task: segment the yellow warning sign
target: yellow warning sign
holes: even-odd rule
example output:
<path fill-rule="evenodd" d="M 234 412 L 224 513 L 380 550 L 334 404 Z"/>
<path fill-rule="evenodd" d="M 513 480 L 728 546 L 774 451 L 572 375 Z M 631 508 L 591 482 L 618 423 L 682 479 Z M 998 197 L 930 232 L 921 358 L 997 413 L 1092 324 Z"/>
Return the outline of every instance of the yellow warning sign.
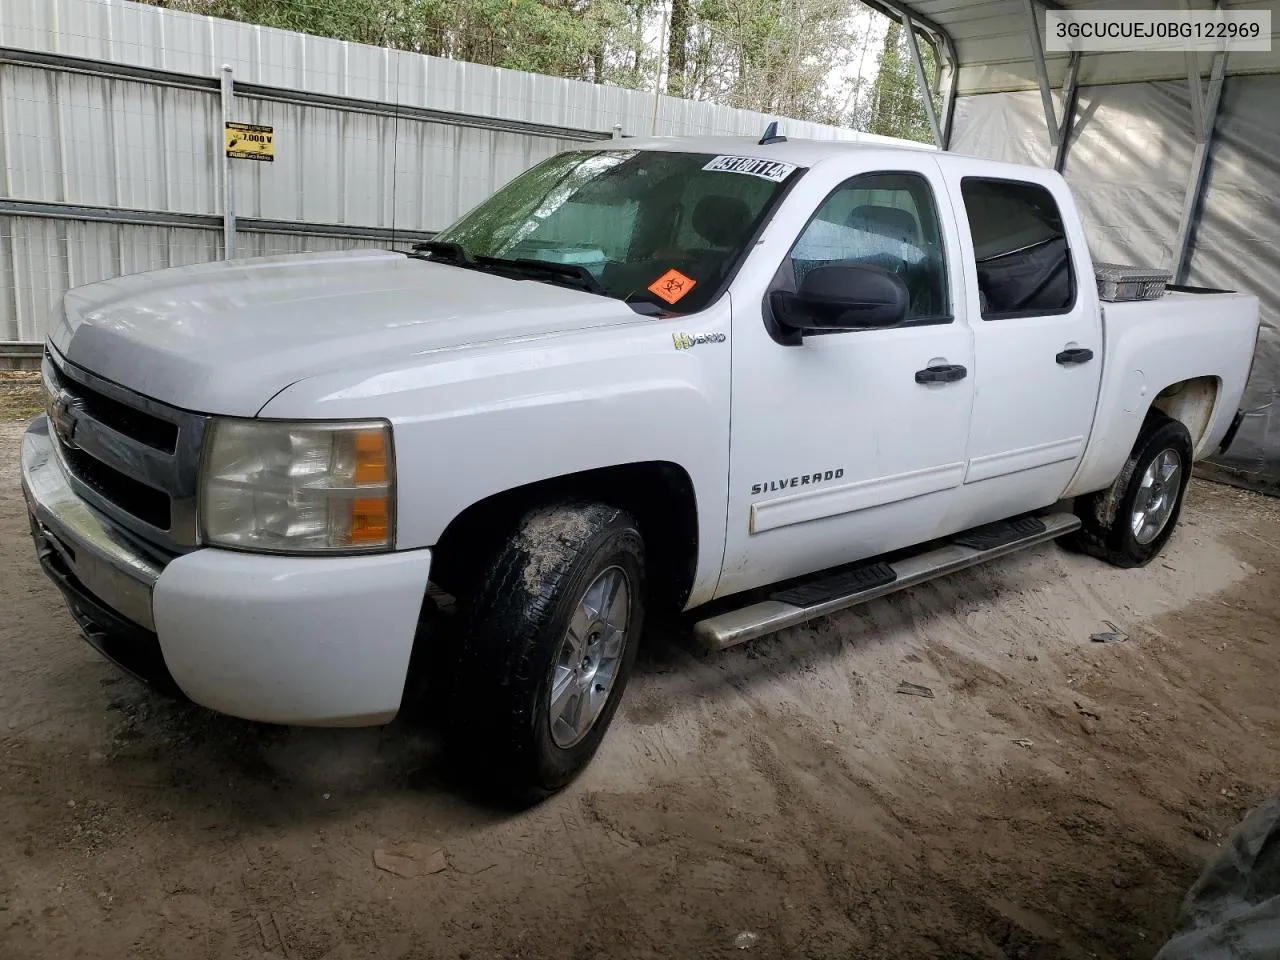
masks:
<path fill-rule="evenodd" d="M 247 159 L 263 161 L 274 161 L 273 127 L 269 126 L 232 122 L 226 122 L 225 127 L 225 141 L 226 157 L 234 159 Z"/>

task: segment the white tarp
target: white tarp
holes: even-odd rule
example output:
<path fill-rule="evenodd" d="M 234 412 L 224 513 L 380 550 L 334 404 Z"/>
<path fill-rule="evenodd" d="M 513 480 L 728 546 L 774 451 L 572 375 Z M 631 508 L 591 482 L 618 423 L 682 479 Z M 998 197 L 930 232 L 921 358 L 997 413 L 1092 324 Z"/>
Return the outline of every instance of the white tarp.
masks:
<path fill-rule="evenodd" d="M 1250 812 L 1218 850 L 1184 898 L 1179 920 L 1179 929 L 1156 955 L 1155 960 L 1271 960 L 1280 955 L 1280 797 L 1272 796 Z"/>

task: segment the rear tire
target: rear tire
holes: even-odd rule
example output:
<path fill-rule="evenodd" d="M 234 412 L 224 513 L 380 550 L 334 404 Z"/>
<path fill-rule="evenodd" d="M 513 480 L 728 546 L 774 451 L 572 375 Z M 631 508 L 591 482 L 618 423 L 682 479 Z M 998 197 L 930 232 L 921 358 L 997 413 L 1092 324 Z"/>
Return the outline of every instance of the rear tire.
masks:
<path fill-rule="evenodd" d="M 1075 511 L 1082 521 L 1082 528 L 1065 540 L 1067 546 L 1122 568 L 1143 567 L 1159 554 L 1173 533 L 1179 518 L 1192 467 L 1192 440 L 1184 424 L 1154 409 L 1148 415 L 1131 454 L 1111 488 L 1076 499 Z"/>
<path fill-rule="evenodd" d="M 470 774 L 514 800 L 538 799 L 565 787 L 592 759 L 617 709 L 635 659 L 644 616 L 644 544 L 632 518 L 617 508 L 595 503 L 569 503 L 535 510 L 526 515 L 484 572 L 464 615 L 449 699 L 449 733 Z"/>

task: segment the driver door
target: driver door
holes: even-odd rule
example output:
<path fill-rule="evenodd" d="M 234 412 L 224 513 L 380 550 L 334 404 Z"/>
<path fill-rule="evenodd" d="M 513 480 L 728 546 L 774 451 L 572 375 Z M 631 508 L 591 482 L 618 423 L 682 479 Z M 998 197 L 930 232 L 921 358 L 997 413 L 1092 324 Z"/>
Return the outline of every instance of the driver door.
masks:
<path fill-rule="evenodd" d="M 939 536 L 965 472 L 970 416 L 974 400 L 973 335 L 964 313 L 965 298 L 955 291 L 960 275 L 956 222 L 939 214 L 946 206 L 937 163 L 924 154 L 901 158 L 900 169 L 852 176 L 818 166 L 799 183 L 775 222 L 779 230 L 792 217 L 788 238 L 771 237 L 773 264 L 748 267 L 757 276 L 774 276 L 756 289 L 734 290 L 730 476 L 725 558 L 717 597 L 890 551 Z M 788 345 L 771 314 L 768 294 L 775 289 L 795 292 L 807 269 L 837 260 L 876 264 L 900 273 L 911 297 L 906 321 L 897 327 L 805 335 L 798 345 Z M 922 382 L 917 373 L 942 365 L 962 372 L 946 382 Z"/>

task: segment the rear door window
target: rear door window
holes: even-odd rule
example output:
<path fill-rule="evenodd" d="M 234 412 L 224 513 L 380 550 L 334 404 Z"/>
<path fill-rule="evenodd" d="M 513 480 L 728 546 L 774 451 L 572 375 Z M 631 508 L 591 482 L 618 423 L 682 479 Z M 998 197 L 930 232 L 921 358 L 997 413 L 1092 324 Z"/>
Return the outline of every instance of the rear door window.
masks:
<path fill-rule="evenodd" d="M 1069 246 L 1060 212 L 1049 190 L 1037 184 L 999 179 L 963 178 L 961 190 L 974 247 L 982 317 L 988 320 L 1063 314 L 1075 307 L 1076 284 Z"/>

